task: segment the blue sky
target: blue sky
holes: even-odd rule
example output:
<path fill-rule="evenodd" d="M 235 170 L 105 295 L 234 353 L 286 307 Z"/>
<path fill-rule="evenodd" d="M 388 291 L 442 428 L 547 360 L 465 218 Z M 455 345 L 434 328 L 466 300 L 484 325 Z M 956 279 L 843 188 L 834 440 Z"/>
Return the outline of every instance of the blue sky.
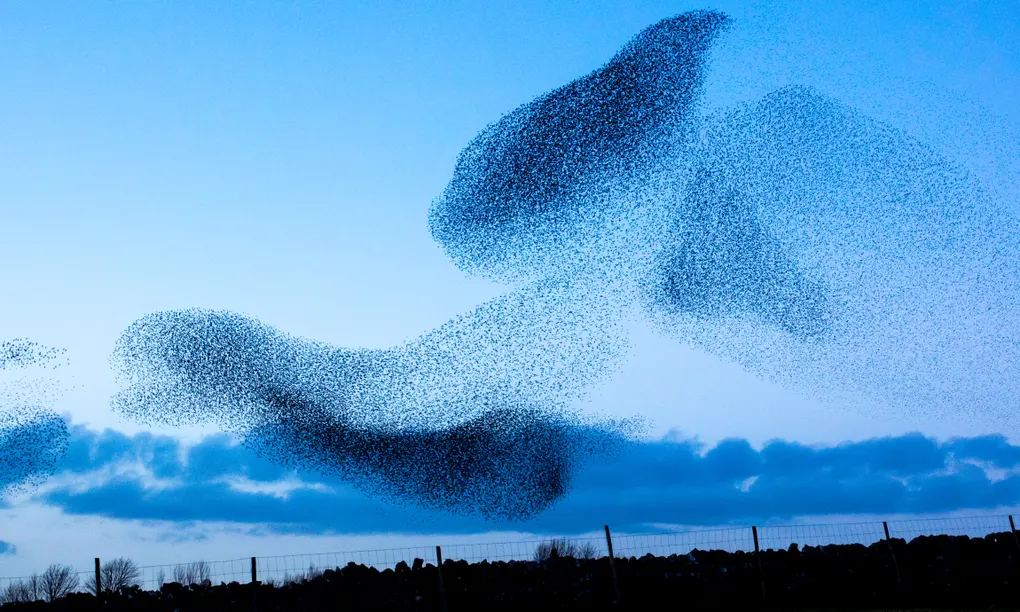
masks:
<path fill-rule="evenodd" d="M 411 512 L 376 502 L 313 475 L 286 475 L 227 445 L 211 429 L 149 430 L 111 413 L 109 355 L 120 332 L 148 312 L 202 306 L 244 312 L 291 333 L 347 346 L 385 347 L 416 337 L 508 289 L 462 275 L 431 240 L 426 223 L 428 205 L 447 183 L 458 151 L 486 124 L 534 97 L 596 68 L 641 28 L 684 10 L 712 7 L 731 13 L 737 27 L 716 53 L 706 92 L 708 106 L 727 107 L 793 83 L 813 86 L 923 139 L 1001 188 L 1016 190 L 1018 156 L 1009 147 L 1020 121 L 1020 33 L 1013 3 L 825 3 L 676 2 L 324 3 L 143 3 L 84 7 L 67 3 L 12 2 L 0 10 L 0 258 L 0 339 L 24 337 L 69 350 L 63 396 L 54 406 L 71 420 L 74 441 L 62 473 L 31 495 L 5 499 L 0 518 L 0 576 L 46 565 L 62 550 L 132 549 L 126 540 L 200 531 L 222 548 L 277 550 L 286 545 L 319 548 L 317 534 L 339 529 L 377 536 L 386 532 L 494 535 L 495 526 Z M 652 419 L 651 437 L 630 460 L 669 467 L 648 471 L 627 495 L 597 484 L 635 467 L 624 462 L 581 477 L 574 495 L 534 524 L 513 529 L 578 532 L 607 522 L 626 524 L 669 523 L 677 513 L 698 524 L 696 508 L 714 508 L 713 521 L 824 514 L 940 512 L 977 508 L 1017 505 L 1017 427 L 969 414 L 903 415 L 887 407 L 822 404 L 755 378 L 735 366 L 635 327 L 630 361 L 581 408 Z M 183 558 L 205 554 L 197 540 L 175 550 Z M 690 443 L 656 442 L 665 435 L 703 443 L 703 459 Z M 341 529 L 328 517 L 351 516 Z M 182 468 L 178 454 L 197 458 Z"/>

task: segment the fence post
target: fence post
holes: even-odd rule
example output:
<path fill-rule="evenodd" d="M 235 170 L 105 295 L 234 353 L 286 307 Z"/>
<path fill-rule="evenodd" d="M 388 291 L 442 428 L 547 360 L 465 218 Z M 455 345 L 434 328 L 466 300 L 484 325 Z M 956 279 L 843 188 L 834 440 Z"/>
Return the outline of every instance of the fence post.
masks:
<path fill-rule="evenodd" d="M 764 576 L 763 572 L 759 547 L 759 542 L 757 528 L 756 526 L 752 526 L 752 531 L 755 553 L 756 562 L 759 575 L 761 592 L 763 601 L 766 597 Z"/>
<path fill-rule="evenodd" d="M 617 605 L 622 605 L 622 599 L 615 564 L 614 553 L 609 525 L 605 525 L 605 532 L 611 575 L 613 583 L 614 593 Z"/>
<path fill-rule="evenodd" d="M 898 568 L 898 564 L 893 549 L 887 524 L 887 522 L 883 520 L 883 526 L 888 549 L 892 560 L 896 577 L 896 581 L 898 585 L 901 583 L 900 573 Z"/>
<path fill-rule="evenodd" d="M 101 567 L 100 558 L 96 557 L 95 560 L 95 594 L 98 599 L 102 591 L 101 578 Z"/>
<path fill-rule="evenodd" d="M 439 579 L 440 603 L 442 612 L 446 612 L 447 608 L 447 604 L 445 588 L 442 569 L 443 562 L 441 550 L 441 547 L 437 545 L 436 548 L 437 568 Z"/>
<path fill-rule="evenodd" d="M 258 607 L 257 604 L 258 583 L 257 578 L 257 559 L 254 555 L 251 559 L 251 574 L 252 596 L 252 606 L 253 612 L 257 612 Z"/>
<path fill-rule="evenodd" d="M 1011 533 L 1017 548 L 1020 550 L 1020 539 L 1018 539 L 1017 533 L 1014 522 L 1013 516 L 1009 515 L 1008 517 L 1010 525 Z"/>

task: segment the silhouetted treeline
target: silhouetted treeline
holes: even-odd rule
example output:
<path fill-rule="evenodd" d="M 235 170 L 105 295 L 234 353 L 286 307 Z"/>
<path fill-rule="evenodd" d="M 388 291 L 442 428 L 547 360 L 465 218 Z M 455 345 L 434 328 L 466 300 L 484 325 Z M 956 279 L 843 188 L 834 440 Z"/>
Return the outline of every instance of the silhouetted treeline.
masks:
<path fill-rule="evenodd" d="M 1006 531 L 979 538 L 940 535 L 915 538 L 908 544 L 902 538 L 865 545 L 792 546 L 788 549 L 755 553 L 695 550 L 688 555 L 615 559 L 615 565 L 622 602 L 616 605 L 609 558 L 578 560 L 555 556 L 543 561 L 484 562 L 444 561 L 441 572 L 449 612 L 484 610 L 557 610 L 760 609 L 887 609 L 926 608 L 955 609 L 1020 608 L 1020 550 L 1012 533 Z M 215 610 L 301 611 L 312 610 L 442 610 L 438 568 L 419 559 L 411 567 L 404 563 L 382 571 L 353 563 L 302 582 L 276 587 L 264 584 L 181 585 L 173 582 L 152 593 L 133 588 L 103 594 L 99 601 L 91 594 L 73 594 L 52 603 L 5 604 L 1 610 L 136 611 L 181 612 Z"/>

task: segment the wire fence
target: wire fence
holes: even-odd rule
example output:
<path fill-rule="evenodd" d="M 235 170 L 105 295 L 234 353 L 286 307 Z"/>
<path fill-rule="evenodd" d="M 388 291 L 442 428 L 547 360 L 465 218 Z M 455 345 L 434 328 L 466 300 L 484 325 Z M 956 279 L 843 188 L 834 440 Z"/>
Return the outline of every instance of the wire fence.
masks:
<path fill-rule="evenodd" d="M 833 544 L 872 544 L 887 538 L 909 540 L 921 536 L 949 535 L 981 538 L 993 533 L 1011 533 L 1020 551 L 1020 544 L 1011 514 L 990 516 L 912 519 L 900 520 L 699 529 L 652 534 L 611 534 L 607 526 L 605 535 L 475 543 L 336 552 L 267 556 L 225 560 L 142 566 L 131 582 L 146 590 L 157 590 L 166 583 L 200 584 L 206 581 L 212 584 L 256 581 L 279 585 L 311 578 L 325 570 L 341 568 L 351 563 L 379 569 L 394 568 L 398 563 L 436 565 L 438 553 L 444 560 L 465 561 L 471 563 L 534 560 L 554 542 L 562 556 L 607 557 L 611 545 L 614 558 L 685 555 L 695 550 L 723 550 L 727 552 L 788 549 L 793 543 L 799 546 L 823 546 Z M 97 567 L 103 564 L 98 559 L 87 571 L 66 568 L 72 591 L 94 592 Z M 0 578 L 0 599 L 13 588 L 21 588 L 33 581 L 33 576 Z M 36 583 L 45 578 L 45 573 L 34 577 Z"/>

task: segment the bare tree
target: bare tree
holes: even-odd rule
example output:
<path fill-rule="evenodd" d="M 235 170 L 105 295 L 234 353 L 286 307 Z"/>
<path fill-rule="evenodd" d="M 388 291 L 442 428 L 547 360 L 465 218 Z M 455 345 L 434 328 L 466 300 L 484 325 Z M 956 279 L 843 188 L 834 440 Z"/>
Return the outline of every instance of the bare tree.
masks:
<path fill-rule="evenodd" d="M 211 577 L 211 566 L 204 561 L 199 561 L 192 564 L 194 573 L 198 579 L 199 583 L 210 581 Z"/>
<path fill-rule="evenodd" d="M 323 575 L 323 571 L 315 566 L 313 562 L 306 572 L 299 572 L 292 578 L 285 577 L 285 582 L 301 583 L 310 581 Z"/>
<path fill-rule="evenodd" d="M 165 570 L 161 568 L 157 576 L 157 586 L 162 587 L 166 582 L 166 574 Z"/>
<path fill-rule="evenodd" d="M 41 599 L 39 587 L 39 578 L 36 573 L 32 577 L 22 580 L 13 580 L 2 590 L 0 590 L 0 604 L 12 603 L 28 603 Z"/>
<path fill-rule="evenodd" d="M 199 584 L 206 585 L 206 583 L 211 583 L 211 567 L 204 561 L 198 561 L 190 564 L 191 566 L 191 571 L 194 576 L 194 582 L 191 584 Z"/>
<path fill-rule="evenodd" d="M 535 556 L 535 561 L 542 561 L 550 558 L 561 557 L 571 557 L 577 559 L 594 559 L 598 553 L 597 547 L 591 542 L 575 542 L 562 538 L 555 538 L 548 541 L 543 541 L 536 547 Z"/>
<path fill-rule="evenodd" d="M 299 571 L 294 574 L 286 573 L 279 579 L 269 577 L 263 580 L 263 583 L 272 586 L 277 586 L 284 587 L 284 586 L 304 583 L 315 579 L 323 575 L 323 570 L 318 569 L 313 562 L 306 572 Z"/>
<path fill-rule="evenodd" d="M 174 581 L 184 585 L 200 584 L 210 579 L 211 573 L 209 565 L 203 561 L 189 563 L 175 566 L 174 571 Z"/>
<path fill-rule="evenodd" d="M 80 583 L 80 579 L 74 572 L 70 566 L 55 564 L 47 568 L 40 578 L 40 584 L 42 592 L 47 601 L 51 602 L 63 597 L 77 589 Z"/>
<path fill-rule="evenodd" d="M 19 580 L 11 580 L 6 587 L 0 590 L 0 604 L 15 603 L 20 603 L 24 601 L 22 598 L 22 589 L 23 583 Z"/>
<path fill-rule="evenodd" d="M 127 558 L 121 557 L 106 562 L 102 564 L 100 572 L 101 585 L 104 592 L 114 592 L 126 587 L 137 585 L 141 575 L 141 571 L 133 561 Z M 96 590 L 95 577 L 91 575 L 86 582 L 86 589 L 95 594 Z"/>
<path fill-rule="evenodd" d="M 30 601 L 35 601 L 43 599 L 44 595 L 41 578 L 37 573 L 33 573 L 25 582 L 26 592 L 30 598 Z"/>
<path fill-rule="evenodd" d="M 189 582 L 190 576 L 188 570 L 188 564 L 179 564 L 174 567 L 173 574 L 174 582 L 184 585 L 190 584 Z"/>

